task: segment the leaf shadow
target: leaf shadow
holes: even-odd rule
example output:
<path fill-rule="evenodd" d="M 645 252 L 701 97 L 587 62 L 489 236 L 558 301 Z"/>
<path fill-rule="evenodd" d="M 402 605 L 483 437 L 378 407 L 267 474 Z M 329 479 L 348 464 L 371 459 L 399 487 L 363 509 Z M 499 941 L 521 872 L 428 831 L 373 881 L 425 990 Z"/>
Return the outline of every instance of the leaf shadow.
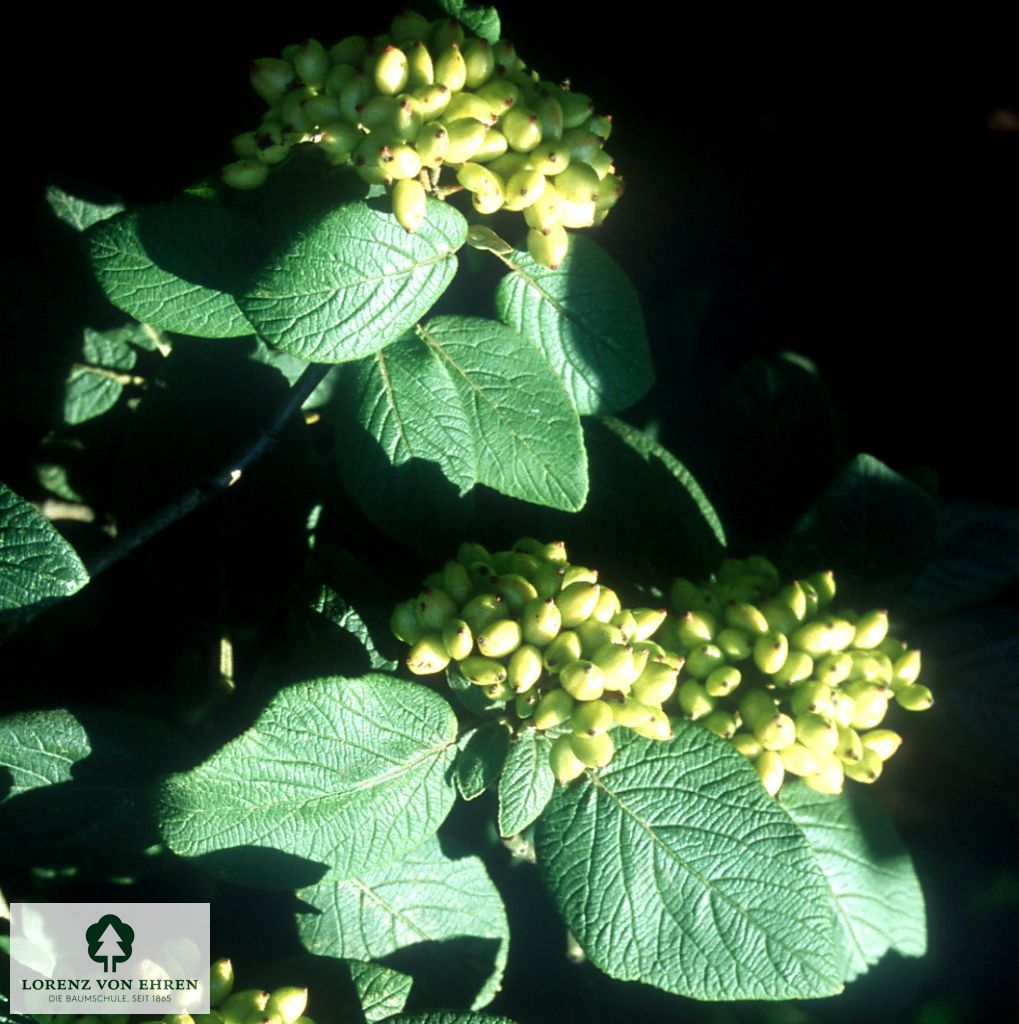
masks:
<path fill-rule="evenodd" d="M 260 889 L 288 891 L 314 885 L 329 872 L 328 865 L 272 848 L 245 845 L 217 850 L 190 859 L 192 863 L 213 876 L 232 883 Z"/>
<path fill-rule="evenodd" d="M 412 977 L 414 981 L 407 1007 L 408 1012 L 440 1006 L 451 1009 L 470 1009 L 481 990 L 498 967 L 501 943 L 499 939 L 470 936 L 459 936 L 441 941 L 428 941 L 405 946 L 378 960 L 383 965 Z"/>

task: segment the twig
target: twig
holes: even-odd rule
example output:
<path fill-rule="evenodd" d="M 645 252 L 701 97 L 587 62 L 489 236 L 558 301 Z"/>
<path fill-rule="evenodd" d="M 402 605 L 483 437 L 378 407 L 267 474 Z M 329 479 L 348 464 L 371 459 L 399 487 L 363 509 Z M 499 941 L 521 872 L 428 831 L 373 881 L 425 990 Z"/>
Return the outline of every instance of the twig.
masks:
<path fill-rule="evenodd" d="M 238 456 L 227 463 L 222 469 L 154 513 L 130 531 L 101 551 L 85 564 L 90 576 L 95 578 L 153 537 L 238 481 L 246 470 L 277 442 L 289 420 L 301 407 L 332 367 L 327 364 L 311 364 L 304 371 L 270 421 Z"/>
<path fill-rule="evenodd" d="M 142 376 L 117 372 L 103 367 L 82 363 L 72 363 L 72 373 L 77 372 L 87 373 L 103 377 L 123 386 L 147 387 L 148 380 Z"/>

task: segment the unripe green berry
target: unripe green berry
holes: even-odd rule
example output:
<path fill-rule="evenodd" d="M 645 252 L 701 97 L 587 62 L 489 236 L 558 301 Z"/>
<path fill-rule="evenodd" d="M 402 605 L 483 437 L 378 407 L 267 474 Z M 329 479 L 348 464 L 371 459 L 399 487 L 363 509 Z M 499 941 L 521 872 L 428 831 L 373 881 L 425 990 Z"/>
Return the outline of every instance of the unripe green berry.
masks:
<path fill-rule="evenodd" d="M 710 672 L 704 683 L 705 690 L 711 697 L 724 697 L 731 693 L 740 685 L 742 678 L 740 670 L 730 665 L 723 665 Z"/>
<path fill-rule="evenodd" d="M 695 679 L 686 679 L 677 689 L 677 700 L 680 708 L 688 719 L 695 721 L 706 716 L 715 708 L 716 699 L 707 694 L 703 686 Z"/>
<path fill-rule="evenodd" d="M 419 594 L 416 605 L 416 610 L 419 622 L 423 628 L 431 630 L 440 630 L 446 621 L 456 616 L 457 610 L 457 605 L 443 590 L 435 588 L 427 588 Z"/>
<path fill-rule="evenodd" d="M 534 714 L 535 710 L 540 698 L 538 691 L 535 687 L 520 694 L 515 698 L 514 709 L 516 714 L 519 719 L 524 720 L 531 718 Z"/>
<path fill-rule="evenodd" d="M 407 176 L 395 181 L 392 192 L 393 211 L 400 225 L 409 233 L 415 233 L 424 222 L 427 210 L 427 195 L 421 183 L 413 177 Z"/>
<path fill-rule="evenodd" d="M 769 631 L 767 619 L 757 607 L 748 603 L 731 601 L 725 606 L 724 619 L 729 629 L 740 630 L 753 636 L 762 635 Z"/>
<path fill-rule="evenodd" d="M 719 631 L 714 641 L 716 645 L 730 661 L 741 661 L 750 658 L 752 654 L 752 645 L 749 634 L 741 630 L 732 628 L 727 628 Z"/>
<path fill-rule="evenodd" d="M 481 147 L 484 141 L 487 129 L 485 125 L 473 118 L 461 118 L 446 122 L 445 126 L 449 137 L 448 149 L 444 161 L 449 164 L 461 164 L 472 159 Z"/>
<path fill-rule="evenodd" d="M 550 752 L 550 762 L 553 773 L 560 784 L 565 784 L 577 778 L 584 772 L 586 765 L 577 756 L 574 752 L 569 734 L 558 737 L 553 743 Z"/>
<path fill-rule="evenodd" d="M 791 646 L 797 649 L 802 650 L 814 657 L 819 658 L 836 650 L 835 643 L 840 637 L 832 619 L 807 622 L 794 630 L 789 638 Z"/>
<path fill-rule="evenodd" d="M 787 659 L 789 651 L 789 643 L 787 637 L 782 633 L 769 632 L 758 637 L 754 644 L 753 653 L 754 661 L 760 671 L 767 675 L 774 675 L 783 667 Z"/>
<path fill-rule="evenodd" d="M 390 35 L 398 45 L 428 40 L 432 32 L 432 26 L 428 19 L 419 13 L 414 11 L 405 10 L 395 16 L 390 26 Z"/>
<path fill-rule="evenodd" d="M 700 680 L 704 680 L 715 670 L 725 665 L 725 656 L 715 644 L 707 643 L 698 646 L 691 650 L 686 659 L 686 670 L 689 675 Z"/>
<path fill-rule="evenodd" d="M 442 637 L 444 646 L 451 659 L 459 661 L 467 657 L 473 649 L 473 634 L 468 624 L 460 619 L 452 619 L 443 624 Z"/>
<path fill-rule="evenodd" d="M 878 647 L 887 636 L 889 624 L 887 610 L 873 610 L 860 617 L 856 624 L 856 629 L 853 644 L 857 649 L 870 650 Z"/>
<path fill-rule="evenodd" d="M 496 578 L 493 584 L 495 591 L 502 596 L 511 612 L 515 614 L 520 614 L 528 603 L 537 598 L 537 590 L 531 582 L 519 574 L 513 573 L 507 573 Z"/>
<path fill-rule="evenodd" d="M 780 754 L 774 751 L 765 750 L 755 758 L 753 762 L 762 783 L 769 794 L 775 797 L 784 782 L 785 770 Z"/>
<path fill-rule="evenodd" d="M 678 671 L 663 663 L 649 661 L 641 674 L 632 685 L 632 693 L 635 698 L 642 703 L 650 705 L 660 705 L 670 698 L 677 688 Z"/>
<path fill-rule="evenodd" d="M 210 967 L 210 976 L 209 995 L 210 1005 L 217 1006 L 231 993 L 234 983 L 234 973 L 232 962 L 227 958 L 221 958 L 212 963 Z"/>
<path fill-rule="evenodd" d="M 682 648 L 688 650 L 701 644 L 712 641 L 717 629 L 715 617 L 710 612 L 689 610 L 681 618 L 678 625 L 678 639 Z"/>
<path fill-rule="evenodd" d="M 497 594 L 485 593 L 476 596 L 467 602 L 461 610 L 460 616 L 471 628 L 472 632 L 476 635 L 487 626 L 493 622 L 506 617 L 507 607 L 503 597 Z"/>
<path fill-rule="evenodd" d="M 740 690 L 741 696 L 738 703 L 739 709 L 742 719 L 749 729 L 756 734 L 758 727 L 771 720 L 777 712 L 777 702 L 763 689 L 752 688 Z"/>
<path fill-rule="evenodd" d="M 507 656 L 520 646 L 522 639 L 520 624 L 512 619 L 501 619 L 489 624 L 476 637 L 478 649 L 484 657 L 496 659 Z"/>
<path fill-rule="evenodd" d="M 250 190 L 263 185 L 268 175 L 268 166 L 259 160 L 243 159 L 231 163 L 224 166 L 219 173 L 220 180 L 230 187 L 239 190 Z"/>
<path fill-rule="evenodd" d="M 832 753 L 844 764 L 850 764 L 858 762 L 863 757 L 863 748 L 861 738 L 854 728 L 847 726 L 837 726 L 837 733 L 838 738 L 836 747 Z"/>
<path fill-rule="evenodd" d="M 590 656 L 590 660 L 602 671 L 604 688 L 610 691 L 628 693 L 635 678 L 634 671 L 634 650 L 628 645 L 610 641 L 599 645 Z M 578 634 L 582 628 L 584 624 L 578 628 Z M 609 630 L 615 627 L 604 626 Z"/>
<path fill-rule="evenodd" d="M 265 1012 L 270 1014 L 275 1013 L 279 1015 L 285 1024 L 294 1024 L 302 1015 L 307 1006 L 308 998 L 308 989 L 290 986 L 276 989 L 271 993 L 270 998 L 265 1008 Z"/>
<path fill-rule="evenodd" d="M 507 681 L 516 694 L 523 693 L 533 688 L 542 675 L 543 667 L 541 652 L 533 645 L 529 643 L 524 643 L 514 651 L 509 661 L 507 669 Z"/>
<path fill-rule="evenodd" d="M 827 756 L 835 752 L 839 742 L 839 731 L 833 722 L 821 715 L 809 711 L 796 716 L 796 732 L 797 740 L 814 753 Z"/>
<path fill-rule="evenodd" d="M 578 659 L 567 664 L 561 669 L 559 678 L 561 687 L 578 701 L 589 701 L 599 699 L 604 692 L 604 675 L 595 663 L 582 659 Z"/>
<path fill-rule="evenodd" d="M 294 57 L 294 68 L 301 81 L 307 86 L 312 89 L 318 90 L 323 88 L 329 67 L 329 60 L 324 48 L 317 40 L 309 38 L 304 40 L 298 47 Z"/>
<path fill-rule="evenodd" d="M 357 128 L 341 121 L 324 125 L 319 133 L 317 146 L 334 162 L 345 162 L 356 149 L 362 139 L 362 134 Z"/>
<path fill-rule="evenodd" d="M 486 195 L 503 195 L 503 185 L 498 176 L 486 167 L 474 162 L 469 161 L 462 164 L 457 171 L 457 179 L 460 185 L 471 192 Z"/>
<path fill-rule="evenodd" d="M 598 699 L 579 703 L 575 706 L 570 722 L 572 732 L 592 736 L 606 731 L 612 727 L 615 723 L 612 707 L 605 701 Z"/>
<path fill-rule="evenodd" d="M 565 570 L 563 565 L 545 561 L 531 578 L 537 590 L 539 597 L 543 599 L 556 596 L 562 588 L 562 581 Z"/>
<path fill-rule="evenodd" d="M 434 82 L 444 85 L 452 92 L 459 92 L 465 87 L 467 76 L 467 67 L 458 43 L 453 43 L 437 52 L 434 58 Z"/>
<path fill-rule="evenodd" d="M 272 58 L 263 58 L 253 61 L 250 67 L 250 78 L 252 86 L 256 93 L 270 105 L 282 99 L 295 80 L 295 70 L 289 61 Z"/>
<path fill-rule="evenodd" d="M 830 569 L 826 571 L 810 574 L 805 582 L 810 584 L 817 601 L 817 607 L 824 608 L 834 599 L 836 592 L 836 586 L 834 574 Z"/>
<path fill-rule="evenodd" d="M 459 663 L 460 673 L 470 682 L 479 686 L 488 686 L 502 684 L 507 680 L 507 669 L 500 662 L 481 656 L 471 655 Z"/>
<path fill-rule="evenodd" d="M 717 708 L 700 720 L 703 725 L 722 739 L 731 739 L 739 726 L 738 718 L 727 709 Z"/>
<path fill-rule="evenodd" d="M 264 1011 L 270 997 L 270 992 L 263 990 L 249 989 L 235 992 L 227 997 L 218 1009 L 226 1021 L 230 1022 L 243 1020 L 256 1012 Z"/>
<path fill-rule="evenodd" d="M 442 125 L 427 125 L 419 132 L 414 145 L 423 166 L 436 169 L 443 165 L 449 146 L 449 134 Z"/>
<path fill-rule="evenodd" d="M 836 756 L 832 755 L 827 757 L 818 757 L 818 771 L 812 775 L 805 777 L 806 784 L 816 791 L 830 795 L 837 795 L 842 792 L 844 785 L 844 770 L 843 763 Z"/>
<path fill-rule="evenodd" d="M 382 95 L 393 96 L 401 92 L 407 87 L 409 79 L 409 67 L 407 55 L 399 47 L 391 45 L 385 48 L 375 65 L 373 73 L 373 80 L 376 88 Z"/>
<path fill-rule="evenodd" d="M 851 655 L 843 653 L 825 655 L 816 665 L 816 677 L 830 686 L 835 686 L 849 679 L 853 669 L 853 660 Z"/>
<path fill-rule="evenodd" d="M 654 634 L 665 620 L 667 615 L 666 609 L 638 608 L 633 610 L 637 626 L 636 641 L 645 641 Z"/>
<path fill-rule="evenodd" d="M 423 117 L 426 124 L 441 116 L 447 108 L 453 95 L 447 86 L 436 83 L 430 85 L 413 88 L 411 94 L 418 103 Z"/>
<path fill-rule="evenodd" d="M 624 643 L 632 643 L 636 641 L 637 625 L 636 619 L 631 610 L 626 609 L 622 609 L 613 616 L 610 622 L 620 630 Z"/>
<path fill-rule="evenodd" d="M 666 741 L 672 739 L 674 734 L 669 717 L 660 708 L 650 708 L 651 716 L 649 721 L 632 726 L 630 730 L 645 738 L 656 741 Z"/>
<path fill-rule="evenodd" d="M 602 647 L 607 644 L 620 645 L 625 645 L 626 641 L 621 630 L 616 626 L 606 622 L 596 620 L 592 617 L 574 627 L 575 631 L 580 639 L 583 657 L 591 658 Z"/>
<path fill-rule="evenodd" d="M 569 741 L 575 755 L 586 766 L 592 768 L 603 768 L 614 758 L 615 746 L 611 736 L 608 732 L 602 732 L 595 735 L 589 735 L 574 733 L 569 734 Z"/>
<path fill-rule="evenodd" d="M 905 652 L 894 662 L 893 675 L 893 687 L 898 689 L 916 682 L 921 670 L 921 653 L 917 648 Z"/>
<path fill-rule="evenodd" d="M 787 658 L 780 669 L 772 675 L 772 679 L 775 685 L 783 687 L 793 687 L 811 677 L 814 667 L 813 659 L 805 652 L 793 650 L 788 652 Z"/>
<path fill-rule="evenodd" d="M 518 153 L 528 153 L 537 148 L 542 142 L 542 129 L 539 119 L 535 113 L 527 107 L 521 104 L 516 104 L 504 114 L 500 123 L 500 129 L 506 138 L 510 147 Z"/>
<path fill-rule="evenodd" d="M 699 588 L 689 579 L 678 577 L 673 582 L 670 589 L 670 600 L 675 611 L 681 615 L 695 608 L 699 595 Z"/>
<path fill-rule="evenodd" d="M 478 163 L 488 163 L 501 157 L 508 151 L 508 142 L 499 130 L 489 127 L 486 132 L 482 144 L 474 155 L 474 161 Z"/>
<path fill-rule="evenodd" d="M 835 707 L 833 691 L 824 681 L 812 679 L 795 688 L 790 696 L 790 706 L 794 714 L 798 716 L 810 712 L 826 717 L 831 717 Z"/>
<path fill-rule="evenodd" d="M 555 602 L 559 608 L 561 614 L 563 627 L 569 629 L 588 619 L 597 603 L 599 594 L 599 584 L 579 580 L 564 587 L 555 598 Z"/>
<path fill-rule="evenodd" d="M 536 729 L 543 730 L 557 726 L 568 720 L 572 714 L 575 702 L 572 696 L 564 690 L 558 688 L 550 691 L 541 698 L 535 710 L 532 721 Z"/>
<path fill-rule="evenodd" d="M 779 751 L 783 766 L 785 771 L 791 774 L 803 777 L 816 773 L 819 767 L 816 755 L 811 750 L 799 743 L 795 743 Z"/>
<path fill-rule="evenodd" d="M 543 663 L 546 670 L 552 674 L 559 673 L 563 666 L 580 658 L 582 651 L 581 643 L 578 634 L 570 630 L 566 630 L 559 633 L 545 648 L 543 654 Z"/>
<path fill-rule="evenodd" d="M 845 775 L 852 780 L 866 784 L 874 783 L 880 776 L 884 767 L 882 759 L 872 750 L 864 748 L 860 761 L 853 763 L 844 763 L 844 769 Z"/>
<path fill-rule="evenodd" d="M 796 739 L 796 725 L 792 718 L 782 713 L 777 713 L 771 719 L 760 724 L 752 730 L 766 750 L 772 750 L 779 751 L 793 744 Z"/>
<path fill-rule="evenodd" d="M 746 732 L 737 732 L 731 739 L 731 744 L 736 751 L 749 759 L 755 759 L 762 753 L 763 749 L 758 739 L 752 733 Z"/>
<path fill-rule="evenodd" d="M 562 139 L 564 131 L 564 124 L 562 107 L 556 98 L 550 94 L 539 95 L 534 104 L 534 110 L 540 125 L 543 139 L 551 141 L 558 141 Z"/>
<path fill-rule="evenodd" d="M 896 692 L 895 699 L 900 706 L 909 711 L 921 711 L 930 708 L 933 704 L 933 695 L 929 688 L 921 684 L 915 683 L 906 686 Z"/>
<path fill-rule="evenodd" d="M 441 635 L 437 633 L 428 633 L 414 644 L 406 660 L 406 664 L 410 671 L 416 674 L 432 674 L 441 671 L 447 667 L 451 658 Z"/>
<path fill-rule="evenodd" d="M 466 88 L 473 90 L 485 84 L 491 78 L 496 65 L 491 45 L 485 39 L 473 38 L 466 42 L 463 48 L 463 57 L 466 67 Z"/>
<path fill-rule="evenodd" d="M 861 735 L 860 740 L 863 747 L 874 752 L 884 761 L 890 759 L 899 748 L 902 742 L 902 737 L 894 731 L 886 729 L 874 729 Z"/>
<path fill-rule="evenodd" d="M 562 616 L 553 598 L 541 599 L 535 596 L 524 605 L 521 616 L 521 623 L 523 639 L 530 644 L 543 647 L 556 637 L 562 628 Z"/>
<path fill-rule="evenodd" d="M 506 208 L 511 211 L 516 212 L 526 209 L 539 200 L 546 186 L 546 180 L 542 172 L 532 169 L 522 169 L 510 177 L 506 183 Z"/>
<path fill-rule="evenodd" d="M 466 34 L 462 24 L 455 18 L 442 18 L 433 22 L 432 31 L 430 41 L 432 49 L 436 51 L 443 50 L 452 45 L 460 45 L 465 42 Z"/>
<path fill-rule="evenodd" d="M 599 596 L 590 618 L 603 623 L 610 623 L 612 618 L 621 611 L 621 605 L 618 594 L 611 588 L 601 584 L 599 591 Z"/>
<path fill-rule="evenodd" d="M 578 582 L 582 582 L 594 584 L 598 582 L 599 574 L 597 570 L 578 564 L 566 564 L 564 568 L 562 583 L 562 588 L 564 589 L 574 583 Z"/>
<path fill-rule="evenodd" d="M 620 702 L 612 702 L 610 707 L 617 724 L 628 728 L 647 725 L 654 720 L 654 709 L 649 707 L 630 697 L 626 697 Z"/>

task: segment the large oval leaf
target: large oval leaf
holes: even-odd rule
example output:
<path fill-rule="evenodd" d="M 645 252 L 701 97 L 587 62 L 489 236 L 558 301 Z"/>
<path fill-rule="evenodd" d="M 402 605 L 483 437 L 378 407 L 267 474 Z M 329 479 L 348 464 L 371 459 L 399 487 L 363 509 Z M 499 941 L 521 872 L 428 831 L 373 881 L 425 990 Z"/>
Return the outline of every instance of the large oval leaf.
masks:
<path fill-rule="evenodd" d="M 705 729 L 681 722 L 673 742 L 653 742 L 624 733 L 612 763 L 600 773 L 557 791 L 537 826 L 536 848 L 542 871 L 571 932 L 594 964 L 615 978 L 643 981 L 671 992 L 703 999 L 777 999 L 833 995 L 843 988 L 835 945 L 836 926 L 826 882 L 801 831 L 764 791 L 750 763 Z"/>
<path fill-rule="evenodd" d="M 577 511 L 585 504 L 588 488 L 587 463 L 579 417 L 562 385 L 545 360 L 518 334 L 498 322 L 481 318 L 449 316 L 432 319 L 417 333 L 451 381 L 466 416 L 473 444 L 474 474 L 477 481 L 512 497 L 569 511 Z"/>
<path fill-rule="evenodd" d="M 233 294 L 265 244 L 260 231 L 237 212 L 208 201 L 185 201 L 142 206 L 97 223 L 86 232 L 92 266 L 99 282 L 111 302 L 135 318 L 178 333 L 207 338 L 224 338 L 248 335 L 254 331 L 237 304 Z"/>
<path fill-rule="evenodd" d="M 890 819 L 858 785 L 837 797 L 819 794 L 800 782 L 782 787 L 780 802 L 805 835 L 826 878 L 840 928 L 838 945 L 845 979 L 849 982 L 875 964 L 889 949 L 908 956 L 922 956 L 926 950 L 926 921 L 923 895 L 909 855 L 897 835 Z"/>
<path fill-rule="evenodd" d="M 443 984 L 469 990 L 468 1000 L 474 1009 L 488 1004 L 498 990 L 507 956 L 509 932 L 502 900 L 478 857 L 451 859 L 445 855 L 434 836 L 396 863 L 342 881 L 326 880 L 299 892 L 299 898 L 317 912 L 298 914 L 297 925 L 302 944 L 314 954 L 354 959 L 380 959 L 397 950 L 425 943 L 439 943 L 471 937 L 480 954 L 448 965 Z"/>
<path fill-rule="evenodd" d="M 156 777 L 182 764 L 181 743 L 157 718 L 99 708 L 77 707 L 18 713 L 0 720 L 0 849 L 0 860 L 17 864 L 57 866 L 112 865 L 122 870 L 159 838 L 149 807 L 149 788 Z"/>
<path fill-rule="evenodd" d="M 415 234 L 408 234 L 393 215 L 363 201 L 344 204 L 320 219 L 267 261 L 239 301 L 242 309 L 261 335 L 278 347 L 311 362 L 342 362 L 364 357 L 388 345 L 424 316 L 450 283 L 458 267 L 455 253 L 464 243 L 468 226 L 460 213 L 446 204 L 430 199 L 426 220 Z"/>
<path fill-rule="evenodd" d="M 607 413 L 624 409 L 644 395 L 655 381 L 648 340 L 636 289 L 621 267 L 595 243 L 585 236 L 573 237 L 568 255 L 556 270 L 546 269 L 524 252 L 513 253 L 514 270 L 500 282 L 495 296 L 499 318 L 535 344 L 558 372 L 581 414 Z"/>
<path fill-rule="evenodd" d="M 5 485 L 0 482 L 0 613 L 29 606 L 47 599 L 69 596 L 83 587 L 90 580 L 87 571 L 73 548 L 37 510 Z"/>
<path fill-rule="evenodd" d="M 278 866 L 287 859 L 261 857 L 257 851 L 266 849 L 326 867 L 326 872 L 342 879 L 396 860 L 435 832 L 449 811 L 455 796 L 451 770 L 455 754 L 456 718 L 446 701 L 423 686 L 377 674 L 357 679 L 330 678 L 288 687 L 274 699 L 250 729 L 189 772 L 169 776 L 158 793 L 158 814 L 163 835 L 170 848 L 187 858 L 218 853 L 216 867 L 260 885 L 291 887 L 292 877 Z"/>

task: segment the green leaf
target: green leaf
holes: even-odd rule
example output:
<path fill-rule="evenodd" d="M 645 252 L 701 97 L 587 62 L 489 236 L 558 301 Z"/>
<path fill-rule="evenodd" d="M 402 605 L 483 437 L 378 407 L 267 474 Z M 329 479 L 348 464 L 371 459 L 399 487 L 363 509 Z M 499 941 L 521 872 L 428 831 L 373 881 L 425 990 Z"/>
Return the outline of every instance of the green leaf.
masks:
<path fill-rule="evenodd" d="M 669 493 L 669 512 L 673 518 L 674 528 L 688 536 L 695 537 L 699 547 L 709 546 L 717 559 L 728 545 L 725 530 L 715 508 L 693 475 L 675 456 L 649 435 L 616 418 L 605 416 L 598 421 L 643 461 L 648 469 L 645 486 L 661 493 L 663 480 L 677 483 L 681 490 Z M 655 485 L 650 482 L 652 474 L 658 478 Z"/>
<path fill-rule="evenodd" d="M 965 502 L 957 502 L 942 506 L 937 546 L 914 582 L 908 598 L 910 606 L 925 617 L 951 612 L 989 601 L 1019 579 L 1019 511 L 1002 506 Z"/>
<path fill-rule="evenodd" d="M 0 613 L 30 606 L 46 599 L 64 597 L 74 594 L 89 582 L 88 573 L 74 549 L 35 508 L 0 482 Z"/>
<path fill-rule="evenodd" d="M 438 7 L 451 17 L 458 18 L 468 31 L 494 44 L 501 38 L 501 25 L 497 10 L 493 7 L 466 3 L 465 0 L 437 0 Z"/>
<path fill-rule="evenodd" d="M 516 269 L 501 280 L 496 292 L 497 316 L 536 346 L 555 368 L 581 414 L 607 413 L 627 408 L 646 393 L 655 381 L 648 340 L 637 292 L 622 268 L 595 243 L 584 236 L 573 236 L 567 256 L 557 270 L 546 269 L 523 251 L 512 254 Z"/>
<path fill-rule="evenodd" d="M 181 201 L 139 207 L 95 225 L 86 233 L 92 265 L 101 286 L 112 303 L 136 318 L 170 331 L 207 338 L 227 338 L 254 333 L 232 295 L 266 244 L 260 232 L 238 213 L 210 201 Z"/>
<path fill-rule="evenodd" d="M 447 681 L 454 696 L 471 714 L 484 718 L 503 715 L 509 700 L 489 698 L 485 692 L 485 688 L 472 683 L 460 672 L 458 663 L 452 662 L 446 670 Z"/>
<path fill-rule="evenodd" d="M 72 367 L 64 392 L 64 421 L 69 424 L 78 424 L 103 414 L 114 406 L 122 393 L 124 385 L 118 376 L 130 372 L 135 366 L 136 354 L 128 343 L 138 332 L 137 326 L 128 326 L 101 333 L 85 328 L 82 361 Z"/>
<path fill-rule="evenodd" d="M 385 1020 L 401 1011 L 405 1006 L 414 980 L 406 975 L 374 963 L 364 963 L 351 960 L 348 965 L 365 1019 L 368 1023 Z"/>
<path fill-rule="evenodd" d="M 298 897 L 317 912 L 297 914 L 297 929 L 304 947 L 315 954 L 357 959 L 379 959 L 407 947 L 468 937 L 489 952 L 481 976 L 472 973 L 473 963 L 450 963 L 444 984 L 457 985 L 451 976 L 459 970 L 471 971 L 472 1009 L 486 1005 L 495 996 L 504 970 L 509 939 L 508 926 L 501 899 L 478 857 L 449 859 L 434 836 L 398 862 L 340 881 L 327 880 L 299 892 Z"/>
<path fill-rule="evenodd" d="M 434 1011 L 430 1012 L 401 1015 L 390 1019 L 386 1024 L 517 1024 L 509 1018 L 469 1012 Z"/>
<path fill-rule="evenodd" d="M 1016 666 L 1019 662 L 1019 610 L 1013 607 L 991 607 L 964 611 L 940 618 L 910 632 L 910 643 L 921 650 L 924 665 L 936 667 L 936 682 L 931 682 L 937 705 L 933 722 L 924 718 L 908 724 L 915 729 L 941 727 L 934 744 L 950 750 L 965 749 L 965 757 L 955 757 L 953 767 L 971 777 L 986 779 L 991 771 L 994 777 L 1014 778 L 1019 772 L 1015 754 L 1015 737 L 1019 728 L 1019 689 L 1016 685 Z M 919 682 L 926 683 L 926 667 Z"/>
<path fill-rule="evenodd" d="M 928 555 L 935 542 L 938 525 L 938 509 L 935 500 L 923 490 L 872 456 L 862 453 L 854 458 L 838 477 L 820 496 L 796 526 L 782 561 L 793 574 L 813 572 L 821 565 L 851 577 L 875 583 L 881 580 L 897 581 L 911 575 Z"/>
<path fill-rule="evenodd" d="M 111 218 L 124 210 L 124 204 L 118 200 L 112 200 L 108 202 L 95 202 L 71 194 L 56 186 L 47 186 L 45 194 L 46 200 L 57 217 L 79 232 L 83 232 L 92 225 Z"/>
<path fill-rule="evenodd" d="M 413 459 L 424 459 L 439 465 L 447 479 L 464 494 L 478 482 L 472 423 L 444 363 L 418 337 L 411 335 L 345 370 L 345 394 L 356 397 L 355 417 L 360 427 L 377 442 L 393 466 L 400 466 Z"/>
<path fill-rule="evenodd" d="M 456 798 L 451 773 L 455 751 L 456 720 L 448 703 L 422 685 L 376 674 L 356 679 L 329 678 L 291 686 L 277 695 L 250 729 L 191 771 L 169 777 L 157 793 L 157 813 L 166 843 L 182 857 L 214 856 L 208 863 L 254 884 L 288 888 L 298 875 L 307 884 L 309 863 L 326 866 L 326 872 L 341 879 L 396 860 L 437 830 Z M 264 850 L 279 851 L 281 856 L 265 856 Z"/>
<path fill-rule="evenodd" d="M 327 619 L 332 625 L 355 638 L 362 645 L 372 669 L 383 671 L 394 671 L 397 667 L 397 663 L 384 657 L 379 651 L 367 625 L 357 610 L 338 594 L 327 584 L 321 584 L 319 590 L 312 603 L 312 610 Z"/>
<path fill-rule="evenodd" d="M 578 511 L 585 503 L 588 487 L 586 458 L 578 416 L 562 386 L 546 362 L 524 339 L 502 324 L 481 318 L 441 317 L 418 329 L 421 339 L 452 382 L 468 422 L 473 443 L 474 475 L 477 481 L 510 496 L 568 511 Z"/>
<path fill-rule="evenodd" d="M 179 766 L 181 743 L 154 718 L 110 710 L 78 707 L 16 714 L 0 720 L 0 830 L 5 840 L 0 846 L 0 859 L 14 863 L 53 866 L 123 863 L 159 839 L 148 804 L 148 789 L 158 775 Z"/>
<path fill-rule="evenodd" d="M 917 958 L 926 952 L 926 925 L 923 895 L 909 855 L 884 811 L 858 785 L 837 797 L 819 794 L 802 783 L 786 784 L 780 792 L 780 802 L 807 839 L 830 888 L 832 903 L 841 929 L 838 942 L 842 975 L 848 982 L 864 973 L 889 950 Z"/>
<path fill-rule="evenodd" d="M 566 924 L 593 963 L 615 978 L 645 982 L 674 993 L 710 1000 L 803 998 L 836 994 L 842 987 L 835 942 L 836 930 L 827 884 L 801 831 L 761 786 L 753 767 L 725 743 L 695 724 L 677 723 L 675 740 L 655 743 L 625 732 L 617 742 L 616 756 L 608 767 L 569 786 L 559 787 L 538 823 L 535 842 L 540 867 Z"/>
<path fill-rule="evenodd" d="M 312 362 L 343 362 L 367 356 L 390 344 L 427 313 L 451 282 L 457 268 L 455 253 L 466 241 L 466 220 L 450 205 L 430 199 L 426 221 L 414 235 L 406 232 L 392 214 L 364 201 L 348 203 L 326 214 L 267 260 L 238 301 L 257 332 L 279 348 Z"/>
<path fill-rule="evenodd" d="M 534 822 L 546 807 L 555 789 L 555 779 L 549 760 L 551 743 L 547 736 L 532 728 L 520 733 L 511 747 L 499 783 L 498 827 L 501 836 L 506 837 L 517 835 Z"/>
<path fill-rule="evenodd" d="M 458 745 L 459 749 L 456 764 L 456 779 L 459 792 L 465 800 L 470 801 L 480 796 L 496 782 L 503 768 L 510 745 L 510 731 L 502 722 L 488 722 L 463 734 Z"/>

